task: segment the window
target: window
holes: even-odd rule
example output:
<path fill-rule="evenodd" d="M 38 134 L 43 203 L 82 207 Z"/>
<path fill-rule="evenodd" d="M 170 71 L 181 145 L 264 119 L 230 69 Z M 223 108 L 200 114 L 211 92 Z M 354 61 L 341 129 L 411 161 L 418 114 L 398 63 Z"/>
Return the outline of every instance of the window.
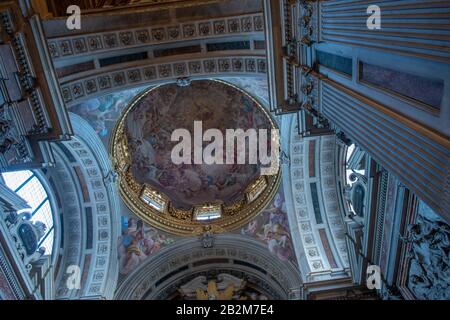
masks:
<path fill-rule="evenodd" d="M 355 182 L 350 179 L 350 175 L 354 172 L 358 173 L 362 175 L 365 175 L 365 169 L 361 168 L 355 169 L 350 168 L 349 163 L 351 159 L 354 154 L 355 150 L 355 144 L 353 144 L 348 147 L 346 157 L 346 183 L 349 185 L 351 185 Z"/>
<path fill-rule="evenodd" d="M 53 246 L 54 232 L 53 215 L 48 195 L 45 189 L 37 176 L 31 171 L 25 170 L 22 171 L 3 173 L 2 176 L 7 186 L 25 200 L 31 208 L 31 215 L 32 213 L 31 221 L 40 221 L 46 224 L 46 233 L 40 240 L 38 247 L 45 247 L 45 255 L 51 255 Z"/>
<path fill-rule="evenodd" d="M 199 221 L 209 221 L 217 219 L 221 217 L 222 213 L 222 209 L 220 205 L 206 205 L 202 206 L 198 206 L 194 208 L 194 215 L 196 220 Z"/>
<path fill-rule="evenodd" d="M 317 61 L 319 65 L 323 66 L 350 76 L 353 74 L 353 70 L 352 59 L 321 51 L 316 51 Z"/>
<path fill-rule="evenodd" d="M 237 50 L 241 50 L 250 49 L 250 42 L 248 41 L 237 41 L 235 42 L 228 42 L 214 43 L 210 43 L 206 44 L 207 50 L 209 52 L 218 51 Z"/>
<path fill-rule="evenodd" d="M 365 161 L 364 152 L 363 152 L 353 144 L 348 147 L 346 157 L 346 182 L 347 202 L 350 209 L 350 212 L 363 218 L 364 210 L 364 200 L 366 192 L 365 184 L 364 179 L 360 179 L 357 175 L 366 176 Z"/>

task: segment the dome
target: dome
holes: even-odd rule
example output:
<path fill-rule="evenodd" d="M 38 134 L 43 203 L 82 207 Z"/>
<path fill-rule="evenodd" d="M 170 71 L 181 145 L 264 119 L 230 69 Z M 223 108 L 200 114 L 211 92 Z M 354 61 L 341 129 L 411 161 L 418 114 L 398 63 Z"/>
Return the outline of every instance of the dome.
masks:
<path fill-rule="evenodd" d="M 261 175 L 261 163 L 250 159 L 254 154 L 250 148 L 250 143 L 240 143 L 238 139 L 228 140 L 230 132 L 241 130 L 245 133 L 253 130 L 259 139 L 265 139 L 270 153 L 271 130 L 275 128 L 275 123 L 261 105 L 248 94 L 236 87 L 221 81 L 205 80 L 197 80 L 183 86 L 173 83 L 162 85 L 151 89 L 138 96 L 125 111 L 118 123 L 111 146 L 112 157 L 116 162 L 121 180 L 121 189 L 124 200 L 133 211 L 150 221 L 152 214 L 156 214 L 157 220 L 149 222 L 174 225 L 181 220 L 184 228 L 188 225 L 189 233 L 194 230 L 203 230 L 205 224 L 222 229 L 235 228 L 239 227 L 267 203 L 277 178 Z M 213 163 L 207 161 L 205 153 L 209 145 L 216 143 L 219 138 L 221 147 L 211 152 L 215 159 Z M 219 135 L 207 140 L 206 135 L 212 130 Z M 245 162 L 239 161 L 238 153 L 245 151 Z M 258 134 L 265 128 L 269 133 L 264 136 Z M 185 143 L 185 148 L 178 152 L 180 143 Z M 265 199 L 261 202 L 256 201 L 261 195 Z M 182 157 L 182 162 L 177 161 L 174 157 Z M 185 136 L 176 135 L 178 129 Z M 242 218 L 239 213 L 247 212 Z"/>

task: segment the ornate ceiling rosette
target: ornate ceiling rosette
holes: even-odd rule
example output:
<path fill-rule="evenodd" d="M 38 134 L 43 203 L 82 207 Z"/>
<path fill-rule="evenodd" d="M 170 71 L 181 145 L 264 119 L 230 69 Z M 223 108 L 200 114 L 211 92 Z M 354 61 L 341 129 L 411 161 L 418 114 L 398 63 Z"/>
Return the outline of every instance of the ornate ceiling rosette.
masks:
<path fill-rule="evenodd" d="M 257 135 L 258 149 L 261 141 L 267 144 L 267 157 L 271 154 L 272 140 L 276 140 L 277 149 L 279 136 L 273 134 L 273 130 L 277 129 L 275 122 L 259 102 L 242 90 L 225 82 L 216 80 L 196 80 L 187 84 L 171 83 L 154 87 L 137 96 L 124 111 L 117 124 L 110 143 L 110 152 L 118 177 L 119 190 L 125 203 L 133 212 L 150 225 L 171 233 L 184 236 L 202 234 L 206 232 L 222 233 L 236 229 L 247 223 L 259 213 L 273 197 L 278 188 L 280 180 L 280 170 L 277 157 L 275 171 L 270 175 L 263 175 L 261 161 L 250 161 L 250 154 L 255 151 L 250 149 L 250 143 L 240 143 L 236 138 L 236 147 L 232 147 L 235 161 L 231 164 L 226 156 L 229 145 L 228 134 L 231 129 L 235 132 L 239 129 L 246 133 L 253 130 Z M 198 146 L 198 138 L 203 152 L 219 139 L 216 134 L 208 140 L 205 134 L 210 128 L 223 137 L 221 147 L 210 154 L 220 158 L 219 150 L 223 151 L 223 162 L 205 163 L 201 153 L 200 162 L 196 161 L 195 148 L 184 149 L 177 154 L 192 159 L 179 164 L 173 160 L 175 147 L 183 140 L 189 140 L 188 146 Z M 189 139 L 172 140 L 173 132 L 180 128 L 189 135 Z M 238 153 L 244 151 L 246 155 L 244 164 L 238 161 Z M 268 132 L 261 136 L 262 131 Z"/>

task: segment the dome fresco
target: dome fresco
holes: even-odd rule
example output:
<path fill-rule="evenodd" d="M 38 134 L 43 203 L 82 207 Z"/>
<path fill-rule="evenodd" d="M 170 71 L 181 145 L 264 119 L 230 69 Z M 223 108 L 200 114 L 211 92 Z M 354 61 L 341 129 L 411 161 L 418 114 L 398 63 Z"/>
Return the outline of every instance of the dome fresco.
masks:
<path fill-rule="evenodd" d="M 187 129 L 194 138 L 194 121 L 201 121 L 203 132 L 209 129 L 219 129 L 225 138 L 225 129 L 271 129 L 271 121 L 256 101 L 242 91 L 223 82 L 204 80 L 192 82 L 189 86 L 181 87 L 174 83 L 161 86 L 149 92 L 136 103 L 127 113 L 125 121 L 125 129 L 131 161 L 131 172 L 139 184 L 147 184 L 161 191 L 170 198 L 174 207 L 188 210 L 191 206 L 207 203 L 223 203 L 228 204 L 238 199 L 249 185 L 259 176 L 259 166 L 255 164 L 188 164 L 176 165 L 171 158 L 172 150 L 179 141 L 171 141 L 172 132 L 180 128 Z M 211 142 L 203 142 L 204 148 Z"/>
<path fill-rule="evenodd" d="M 176 83 L 170 83 L 151 88 L 139 95 L 124 109 L 110 140 L 110 155 L 118 169 L 120 193 L 124 202 L 130 210 L 145 222 L 173 234 L 182 235 L 197 235 L 209 230 L 220 233 L 238 229 L 255 217 L 270 201 L 277 191 L 280 181 L 278 157 L 272 153 L 273 144 L 278 138 L 275 122 L 259 102 L 240 88 L 219 80 L 194 80 L 183 86 Z M 239 129 L 244 135 L 253 133 L 252 137 L 234 137 Z M 261 160 L 261 154 L 265 154 L 269 162 L 270 168 Z M 212 130 L 216 132 L 209 139 L 205 136 Z M 213 159 L 206 161 L 208 148 Z M 181 154 L 182 162 L 173 159 Z M 177 129 L 185 133 L 181 136 L 177 134 Z M 239 155 L 245 155 L 240 162 Z M 267 173 L 268 168 L 275 171 Z M 185 147 L 177 149 L 183 143 Z M 200 153 L 200 162 L 196 156 Z M 262 149 L 261 145 L 266 146 L 266 150 Z"/>

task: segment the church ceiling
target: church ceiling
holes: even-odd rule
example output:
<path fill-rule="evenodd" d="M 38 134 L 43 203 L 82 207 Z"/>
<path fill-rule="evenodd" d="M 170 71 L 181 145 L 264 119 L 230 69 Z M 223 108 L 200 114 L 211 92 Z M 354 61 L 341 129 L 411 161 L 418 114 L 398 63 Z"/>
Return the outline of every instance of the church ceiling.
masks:
<path fill-rule="evenodd" d="M 341 246 L 342 238 L 339 233 L 339 248 L 335 248 L 335 229 L 340 228 L 331 217 L 332 227 L 327 241 L 324 235 L 307 232 L 304 211 L 313 216 L 316 214 L 313 205 L 309 205 L 309 196 L 306 195 L 305 209 L 299 213 L 293 212 L 298 218 L 288 220 L 288 210 L 290 201 L 294 201 L 297 208 L 298 197 L 289 200 L 281 186 L 272 200 L 256 217 L 232 232 L 256 239 L 266 245 L 267 249 L 273 256 L 282 261 L 290 261 L 306 270 L 324 270 L 332 267 L 334 254 L 339 261 L 340 251 L 345 252 L 345 248 Z M 194 96 L 178 97 L 183 99 L 183 106 L 177 105 L 177 94 L 170 98 L 158 94 L 148 95 L 145 104 L 137 105 L 131 115 L 136 116 L 139 108 L 145 111 L 149 104 L 171 106 L 164 109 L 159 109 L 159 113 L 149 113 L 153 118 L 134 119 L 128 116 L 128 124 L 131 134 L 128 139 L 140 140 L 145 139 L 149 143 L 147 151 L 152 150 L 156 134 L 161 131 L 172 131 L 171 128 L 192 126 L 193 121 L 198 117 L 209 117 L 210 125 L 204 125 L 203 131 L 210 127 L 223 126 L 224 128 L 233 124 L 222 121 L 231 111 L 223 112 L 230 103 L 223 95 L 223 90 L 216 91 L 212 88 L 210 96 L 201 91 L 206 89 L 198 88 L 199 92 Z M 136 209 L 131 210 L 122 202 L 122 218 L 121 227 L 122 233 L 118 240 L 120 272 L 122 280 L 150 257 L 153 256 L 166 246 L 170 246 L 185 238 L 152 222 L 135 215 Z M 152 88 L 138 87 L 83 102 L 77 105 L 70 107 L 70 111 L 82 116 L 97 132 L 106 147 L 110 144 L 115 127 L 135 97 Z M 150 177 L 155 181 L 146 181 L 145 164 L 141 167 L 135 166 L 135 174 L 143 184 L 148 183 L 158 189 L 163 187 L 178 191 L 179 195 L 172 194 L 170 190 L 166 190 L 171 199 L 177 200 L 181 208 L 200 202 L 209 200 L 204 192 L 195 192 L 191 198 L 177 189 L 181 182 L 177 179 L 164 177 L 165 168 L 158 169 Z M 268 103 L 268 85 L 265 77 L 226 77 L 225 81 L 247 92 L 265 107 Z M 332 159 L 328 157 L 318 157 L 308 154 L 310 150 L 316 150 L 305 146 L 305 157 L 314 160 L 322 159 L 320 166 L 326 166 Z M 319 202 L 323 201 L 327 208 L 322 214 L 328 213 L 332 214 L 336 204 L 325 199 L 319 194 Z M 310 174 L 313 167 L 307 162 L 297 163 L 297 156 L 292 168 L 299 169 L 305 164 L 304 170 Z M 290 223 L 296 230 L 297 226 L 302 228 L 302 236 L 298 239 L 292 237 Z M 206 110 L 203 105 L 208 103 L 209 98 L 214 96 L 214 106 L 207 115 L 203 114 Z M 241 112 L 236 116 L 245 122 L 244 129 L 249 125 L 249 118 Z M 304 266 L 297 256 L 305 251 L 308 262 Z M 170 156 L 169 141 L 164 141 L 166 156 Z M 295 248 L 293 243 L 299 242 L 305 245 L 304 249 Z M 168 91 L 179 88 L 176 83 L 166 87 Z M 332 180 L 333 171 L 330 171 L 331 176 L 323 175 L 324 181 Z M 145 151 L 136 157 L 143 158 L 146 149 L 135 145 L 140 150 Z M 192 81 L 191 85 L 200 84 L 204 81 Z M 191 109 L 202 113 L 195 113 L 184 111 Z M 239 101 L 240 95 L 229 101 Z M 309 193 L 309 183 L 304 189 Z M 236 190 L 236 194 L 240 194 L 243 190 Z M 149 120 L 158 124 L 152 126 Z M 170 159 L 161 163 L 171 163 Z M 314 235 L 315 240 L 307 240 Z M 316 141 L 317 147 L 323 145 Z M 289 185 L 288 195 L 292 192 Z M 322 224 L 317 224 L 318 231 Z M 207 97 L 202 100 L 196 97 Z M 259 122 L 265 123 L 262 117 Z M 142 125 L 134 126 L 141 121 Z M 172 120 L 167 122 L 166 116 Z M 330 192 L 325 192 L 327 197 Z M 202 106 L 196 104 L 201 102 Z M 326 190 L 331 188 L 326 186 Z"/>
<path fill-rule="evenodd" d="M 181 166 L 174 164 L 171 158 L 171 152 L 177 143 L 171 140 L 171 133 L 178 128 L 184 128 L 193 134 L 194 130 L 194 121 L 202 121 L 202 127 L 203 131 L 216 128 L 225 134 L 225 130 L 229 128 L 240 128 L 244 130 L 251 128 L 270 128 L 271 124 L 269 120 L 254 101 L 237 90 L 219 82 L 205 81 L 194 81 L 187 87 L 180 87 L 175 84 L 165 85 L 151 91 L 128 112 L 124 121 L 124 130 L 131 159 L 131 173 L 138 184 L 147 184 L 161 191 L 171 199 L 171 204 L 178 209 L 188 209 L 196 204 L 221 202 L 229 204 L 237 200 L 254 179 L 259 176 L 259 166 L 255 164 L 234 166 L 224 165 L 194 164 Z"/>
<path fill-rule="evenodd" d="M 133 214 L 126 206 L 122 204 L 121 234 L 117 240 L 121 279 L 134 270 L 144 261 L 158 252 L 163 248 L 181 240 L 180 236 L 172 235 L 144 222 Z M 276 257 L 283 261 L 290 261 L 296 263 L 287 215 L 284 192 L 281 187 L 273 199 L 261 213 L 254 219 L 232 233 L 234 233 L 257 239 L 266 245 L 268 250 Z M 121 114 L 134 97 L 143 92 L 147 88 L 140 87 L 124 90 L 86 101 L 70 107 L 69 111 L 79 115 L 96 131 L 106 147 L 108 145 L 111 134 Z M 267 106 L 268 96 L 267 81 L 265 77 L 229 77 L 223 79 L 244 90 L 258 100 L 262 105 Z M 141 235 L 144 241 L 136 241 Z"/>
<path fill-rule="evenodd" d="M 108 299 L 167 300 L 363 299 L 448 300 L 450 296 L 449 160 L 450 66 L 449 24 L 442 18 L 450 16 L 449 0 L 435 0 L 428 7 L 423 1 L 385 0 L 374 6 L 365 0 L 346 1 L 254 0 L 0 0 L 0 300 L 73 300 Z M 405 27 L 407 21 L 418 22 L 413 37 Z M 380 16 L 393 16 L 387 29 Z"/>
<path fill-rule="evenodd" d="M 116 123 L 121 113 L 128 103 L 138 94 L 144 90 L 144 86 L 139 88 L 134 88 L 126 90 L 117 91 L 117 92 L 89 100 L 73 106 L 69 108 L 69 111 L 74 113 L 80 116 L 90 124 L 100 137 L 106 146 L 108 143 L 110 134 Z"/>
<path fill-rule="evenodd" d="M 151 91 L 130 109 L 124 120 L 124 130 L 131 162 L 131 173 L 138 184 L 147 184 L 161 191 L 171 199 L 171 204 L 178 209 L 188 209 L 197 204 L 221 202 L 228 204 L 238 200 L 240 194 L 244 193 L 246 188 L 259 176 L 259 166 L 255 164 L 231 166 L 227 165 L 193 164 L 181 166 L 173 163 L 171 152 L 177 143 L 171 140 L 171 133 L 178 128 L 183 128 L 194 134 L 194 121 L 201 121 L 203 131 L 216 128 L 224 133 L 227 128 L 239 128 L 246 130 L 253 128 L 270 128 L 271 124 L 268 118 L 259 108 L 256 102 L 232 87 L 219 82 L 209 81 L 193 81 L 188 87 L 180 87 L 175 84 L 165 85 Z"/>
<path fill-rule="evenodd" d="M 110 142 L 110 152 L 119 176 L 119 188 L 126 204 L 139 216 L 151 224 L 170 232 L 181 235 L 193 235 L 202 233 L 211 228 L 213 232 L 223 232 L 232 230 L 251 220 L 267 203 L 275 193 L 279 182 L 279 174 L 263 175 L 258 160 L 242 160 L 247 164 L 240 164 L 238 158 L 232 160 L 238 153 L 251 154 L 250 144 L 270 144 L 274 138 L 269 135 L 261 136 L 267 142 L 250 142 L 243 150 L 233 148 L 234 138 L 228 139 L 229 130 L 253 130 L 260 135 L 262 129 L 269 131 L 276 128 L 274 122 L 261 105 L 244 92 L 223 82 L 206 80 L 192 81 L 188 86 L 181 86 L 175 83 L 159 86 L 147 91 L 132 102 L 123 114 L 114 131 L 114 137 Z M 203 131 L 216 130 L 221 137 L 214 136 L 214 144 L 202 140 Z M 181 141 L 185 146 L 179 149 L 180 142 L 173 140 L 173 133 L 177 130 L 183 130 L 183 136 L 187 134 Z M 207 163 L 204 157 L 206 150 L 214 146 L 212 163 Z M 233 151 L 230 158 L 228 140 L 230 140 Z"/>
<path fill-rule="evenodd" d="M 246 237 L 255 239 L 264 244 L 272 256 L 283 262 L 289 261 L 297 265 L 290 229 L 287 213 L 286 201 L 283 188 L 281 185 L 278 192 L 264 210 L 250 222 L 238 230 L 234 230 L 232 234 L 239 234 Z M 118 239 L 119 265 L 120 279 L 123 281 L 126 275 L 130 274 L 149 258 L 153 257 L 157 253 L 162 249 L 175 243 L 182 242 L 182 238 L 170 234 L 153 227 L 133 216 L 127 216 L 123 215 L 121 222 L 121 235 Z M 141 236 L 144 241 L 138 241 Z"/>
<path fill-rule="evenodd" d="M 122 112 L 131 100 L 140 93 L 151 87 L 145 86 L 139 86 L 133 88 L 122 90 L 95 98 L 84 101 L 78 104 L 69 106 L 69 111 L 79 115 L 91 125 L 98 134 L 104 143 L 108 145 L 110 135 L 114 127 Z M 268 83 L 266 77 L 225 77 L 219 79 L 230 83 L 240 88 L 255 98 L 266 108 L 268 104 Z"/>

